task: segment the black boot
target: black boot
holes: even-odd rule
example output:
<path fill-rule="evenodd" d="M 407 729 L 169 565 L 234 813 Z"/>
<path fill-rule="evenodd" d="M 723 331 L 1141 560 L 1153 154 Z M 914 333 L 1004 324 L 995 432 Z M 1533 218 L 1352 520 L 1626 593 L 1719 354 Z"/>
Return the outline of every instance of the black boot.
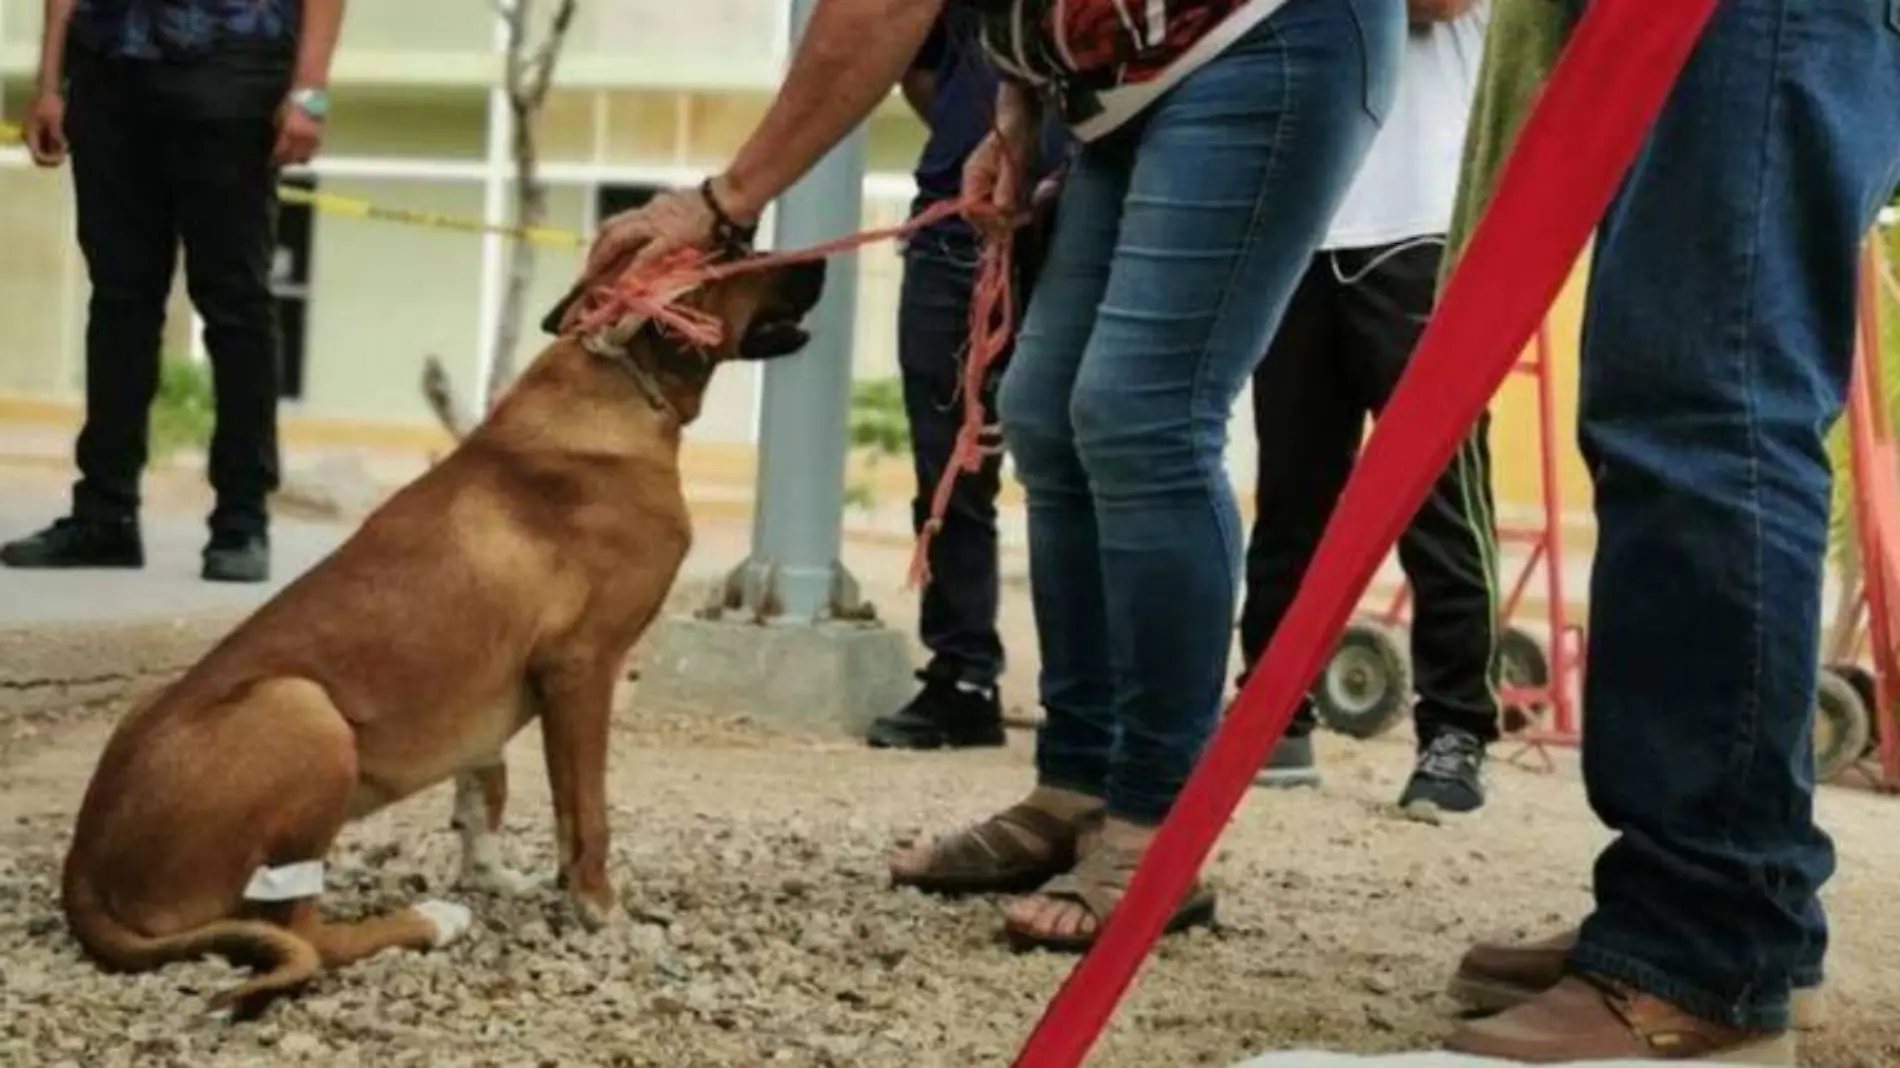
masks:
<path fill-rule="evenodd" d="M 270 552 L 266 535 L 214 532 L 203 553 L 202 578 L 207 581 L 242 583 L 255 583 L 267 581 L 270 574 Z"/>
<path fill-rule="evenodd" d="M 873 748 L 924 750 L 955 748 L 999 747 L 1006 743 L 1001 706 L 996 690 L 919 674 L 924 688 L 901 709 L 874 722 L 866 738 Z"/>
<path fill-rule="evenodd" d="M 0 546 L 0 564 L 18 569 L 67 569 L 90 568 L 134 569 L 144 567 L 144 558 L 140 528 L 135 520 L 104 520 L 67 517 L 58 520 L 44 530 Z"/>

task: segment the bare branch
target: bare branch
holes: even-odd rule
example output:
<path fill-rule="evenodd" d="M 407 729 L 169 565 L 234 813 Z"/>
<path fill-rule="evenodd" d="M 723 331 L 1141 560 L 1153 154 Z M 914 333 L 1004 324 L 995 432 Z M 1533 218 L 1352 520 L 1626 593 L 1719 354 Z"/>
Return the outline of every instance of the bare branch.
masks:
<path fill-rule="evenodd" d="M 559 0 L 540 45 L 530 50 L 527 29 L 534 24 L 529 0 L 519 0 L 521 19 L 511 24 L 506 65 L 506 97 L 514 119 L 511 146 L 514 163 L 515 225 L 527 229 L 543 224 L 547 214 L 547 194 L 538 172 L 538 119 L 550 91 L 554 72 L 574 21 L 578 0 Z M 507 275 L 496 332 L 490 374 L 482 395 L 490 406 L 507 389 L 516 372 L 516 350 L 524 328 L 525 304 L 535 271 L 537 250 L 530 242 L 518 239 L 509 246 Z"/>
<path fill-rule="evenodd" d="M 505 45 L 501 85 L 514 120 L 511 147 L 514 166 L 514 224 L 525 229 L 541 225 L 547 216 L 546 190 L 538 175 L 537 119 L 549 93 L 555 68 L 574 20 L 578 0 L 560 0 L 539 47 L 530 48 L 528 37 L 534 24 L 535 0 L 487 0 L 504 27 Z M 525 304 L 535 271 L 535 247 L 518 236 L 508 246 L 507 277 L 500 305 L 487 383 L 479 383 L 471 404 L 458 395 L 438 357 L 427 359 L 422 379 L 423 396 L 438 420 L 459 441 L 474 429 L 483 414 L 511 385 L 516 373 L 516 349 L 523 330 Z"/>
<path fill-rule="evenodd" d="M 534 0 L 502 0 L 510 5 L 509 14 L 504 17 L 506 37 L 504 60 L 503 85 L 510 100 L 511 108 L 519 115 L 518 98 L 527 75 L 526 62 L 527 37 Z"/>
<path fill-rule="evenodd" d="M 498 19 L 508 26 L 511 36 L 518 36 L 524 14 L 523 10 L 532 0 L 489 0 L 490 6 Z"/>
<path fill-rule="evenodd" d="M 554 73 L 573 22 L 578 0 L 561 0 L 550 25 L 547 37 L 528 64 L 529 70 L 527 93 L 532 108 L 538 111 L 549 93 Z"/>

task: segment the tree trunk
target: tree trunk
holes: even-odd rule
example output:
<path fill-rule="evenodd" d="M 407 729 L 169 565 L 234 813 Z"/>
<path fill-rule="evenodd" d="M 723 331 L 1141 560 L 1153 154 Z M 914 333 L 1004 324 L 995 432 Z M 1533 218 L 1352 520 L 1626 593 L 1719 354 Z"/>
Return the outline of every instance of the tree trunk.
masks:
<path fill-rule="evenodd" d="M 517 373 L 516 362 L 526 302 L 536 269 L 536 250 L 533 243 L 518 236 L 509 244 L 507 278 L 499 310 L 493 357 L 484 394 L 487 407 L 491 407 L 509 387 Z M 523 231 L 541 226 L 546 216 L 546 191 L 540 181 L 534 124 L 537 117 L 527 101 L 511 93 L 511 107 L 514 114 L 512 147 L 515 166 L 515 200 L 513 225 Z"/>
<path fill-rule="evenodd" d="M 421 386 L 427 403 L 448 432 L 459 442 L 514 381 L 525 307 L 536 269 L 536 251 L 526 232 L 545 223 L 548 199 L 538 171 L 537 123 L 551 87 L 552 78 L 574 17 L 578 0 L 560 0 L 540 47 L 530 50 L 528 39 L 536 0 L 490 0 L 508 32 L 503 81 L 513 121 L 511 148 L 515 197 L 506 281 L 500 304 L 488 381 L 476 384 L 475 403 L 465 404 L 439 359 L 431 356 L 425 366 Z"/>

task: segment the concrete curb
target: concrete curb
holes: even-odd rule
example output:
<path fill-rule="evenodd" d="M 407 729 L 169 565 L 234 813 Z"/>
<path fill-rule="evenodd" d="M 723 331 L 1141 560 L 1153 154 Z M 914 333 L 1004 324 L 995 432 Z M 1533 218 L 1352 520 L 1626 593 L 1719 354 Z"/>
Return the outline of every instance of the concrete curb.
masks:
<path fill-rule="evenodd" d="M 115 624 L 73 624 L 45 627 L 0 629 L 0 753 L 8 753 L 59 724 L 96 711 L 119 711 L 129 697 L 170 680 L 198 659 L 242 618 L 243 613 L 209 613 L 171 620 Z"/>

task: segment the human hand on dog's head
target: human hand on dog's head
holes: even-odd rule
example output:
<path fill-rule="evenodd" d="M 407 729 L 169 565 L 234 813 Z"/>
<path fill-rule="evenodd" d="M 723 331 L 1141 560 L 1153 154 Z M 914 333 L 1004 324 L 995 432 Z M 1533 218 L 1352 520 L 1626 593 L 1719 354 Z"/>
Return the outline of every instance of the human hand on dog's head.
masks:
<path fill-rule="evenodd" d="M 586 272 L 591 275 L 602 274 L 609 265 L 638 266 L 684 248 L 710 248 L 716 220 L 709 208 L 696 193 L 670 190 L 656 195 L 645 204 L 613 216 L 603 223 L 589 252 Z"/>
<path fill-rule="evenodd" d="M 756 214 L 736 206 L 737 201 L 719 179 L 709 179 L 696 189 L 664 191 L 640 206 L 613 216 L 603 225 L 589 253 L 588 270 L 594 274 L 606 264 L 627 260 L 635 269 L 686 249 L 699 250 L 716 257 L 736 258 L 749 254 L 758 223 Z"/>
<path fill-rule="evenodd" d="M 763 360 L 791 354 L 803 348 L 810 338 L 802 322 L 819 301 L 826 275 L 825 262 L 821 260 L 773 265 L 755 270 L 741 270 L 710 282 L 681 298 L 682 303 L 716 317 L 729 333 L 712 354 L 715 359 Z M 585 296 L 597 286 L 606 284 L 629 266 L 625 261 L 613 263 L 597 275 L 588 273 L 541 319 L 541 330 L 554 337 L 569 333 L 583 309 Z"/>

